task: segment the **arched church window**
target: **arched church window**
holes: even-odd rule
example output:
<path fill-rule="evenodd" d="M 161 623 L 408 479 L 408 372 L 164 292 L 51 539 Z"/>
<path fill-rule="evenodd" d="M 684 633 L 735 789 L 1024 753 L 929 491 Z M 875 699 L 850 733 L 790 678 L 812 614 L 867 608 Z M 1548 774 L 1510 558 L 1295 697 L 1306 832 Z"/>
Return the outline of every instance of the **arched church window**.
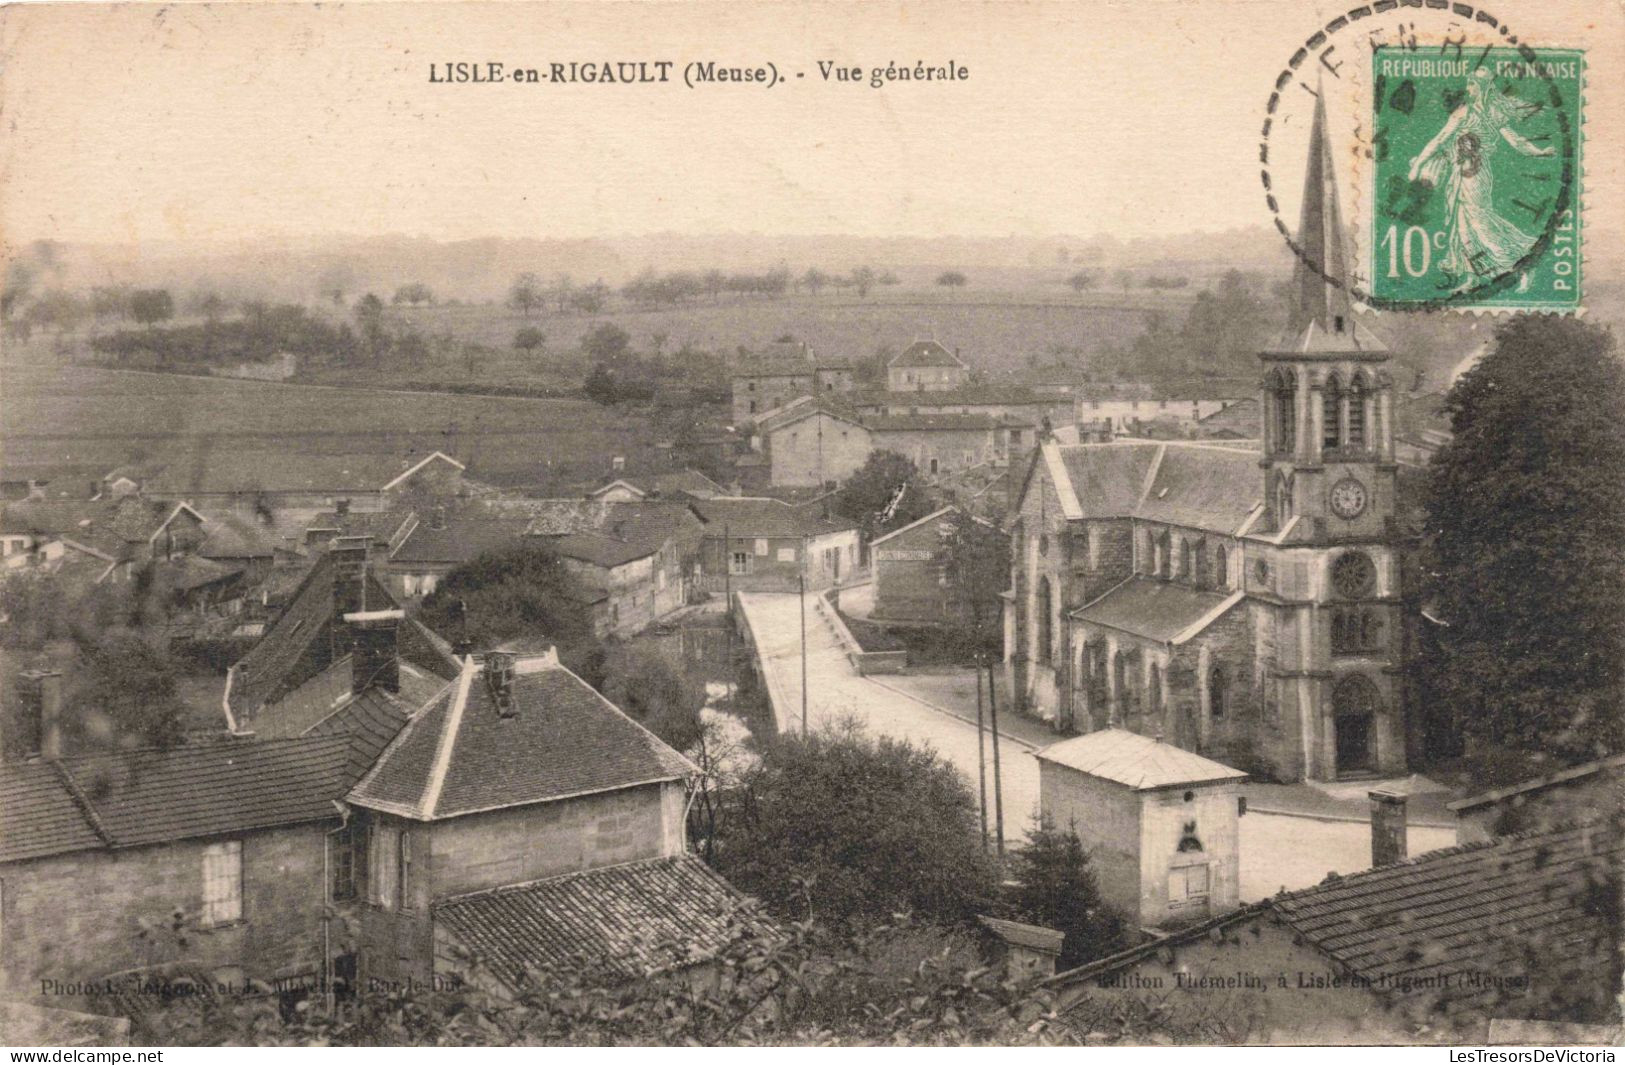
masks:
<path fill-rule="evenodd" d="M 1228 569 L 1228 554 L 1226 549 L 1222 544 L 1215 547 L 1214 578 L 1216 586 L 1222 589 L 1228 588 L 1230 581 Z"/>
<path fill-rule="evenodd" d="M 1325 383 L 1322 394 L 1322 406 L 1323 422 L 1322 447 L 1335 450 L 1342 443 L 1341 426 L 1341 419 L 1343 392 L 1339 378 L 1334 374 L 1329 376 Z"/>
<path fill-rule="evenodd" d="M 1198 541 L 1195 550 L 1195 565 L 1193 573 L 1194 581 L 1197 587 L 1204 588 L 1208 586 L 1208 556 L 1205 541 Z"/>
<path fill-rule="evenodd" d="M 1276 481 L 1275 506 L 1277 517 L 1278 528 L 1283 528 L 1294 512 L 1293 503 L 1292 481 L 1289 475 L 1281 475 Z"/>
<path fill-rule="evenodd" d="M 1211 671 L 1209 677 L 1209 701 L 1210 717 L 1214 720 L 1220 720 L 1224 718 L 1228 709 L 1228 679 L 1223 666 L 1216 666 Z"/>
<path fill-rule="evenodd" d="M 1180 568 L 1179 577 L 1187 582 L 1193 581 L 1195 576 L 1194 549 L 1192 542 L 1188 539 L 1182 538 L 1181 543 Z"/>
<path fill-rule="evenodd" d="M 1039 580 L 1036 606 L 1038 615 L 1036 628 L 1038 641 L 1036 650 L 1038 661 L 1042 663 L 1049 663 L 1052 659 L 1053 626 L 1052 619 L 1052 597 L 1050 579 L 1046 576 Z"/>
<path fill-rule="evenodd" d="M 1365 448 L 1365 424 L 1367 400 L 1367 385 L 1363 374 L 1356 376 L 1351 383 L 1348 393 L 1348 405 L 1346 445 L 1351 448 Z"/>
<path fill-rule="evenodd" d="M 1156 555 L 1155 574 L 1166 579 L 1170 577 L 1171 555 L 1170 537 L 1168 532 L 1164 531 L 1156 539 Z"/>
<path fill-rule="evenodd" d="M 1376 568 L 1370 557 L 1362 551 L 1347 551 L 1336 557 L 1331 564 L 1331 579 L 1333 588 L 1337 595 L 1346 599 L 1354 599 L 1368 596 L 1374 588 L 1376 580 Z"/>
<path fill-rule="evenodd" d="M 1296 445 L 1296 378 L 1289 372 L 1282 370 L 1275 379 L 1274 395 L 1275 409 L 1275 420 L 1277 428 L 1277 452 L 1292 452 Z"/>
<path fill-rule="evenodd" d="M 1382 638 L 1381 633 L 1382 623 L 1375 611 L 1368 610 L 1361 612 L 1360 623 L 1360 644 L 1363 650 L 1370 652 L 1379 650 Z"/>
<path fill-rule="evenodd" d="M 1147 706 L 1149 711 L 1153 713 L 1159 713 L 1162 706 L 1162 676 L 1160 666 L 1154 662 L 1150 668 Z"/>

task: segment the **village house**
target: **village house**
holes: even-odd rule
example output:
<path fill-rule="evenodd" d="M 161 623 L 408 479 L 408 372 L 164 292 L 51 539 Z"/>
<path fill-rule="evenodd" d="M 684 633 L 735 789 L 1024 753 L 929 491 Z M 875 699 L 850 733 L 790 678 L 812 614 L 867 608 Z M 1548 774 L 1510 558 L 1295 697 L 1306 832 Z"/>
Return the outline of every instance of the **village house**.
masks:
<path fill-rule="evenodd" d="M 727 913 L 743 901 L 686 853 L 686 782 L 698 769 L 568 671 L 551 651 L 532 655 L 489 654 L 465 659 L 458 681 L 412 719 L 347 797 L 352 858 L 345 864 L 360 906 L 353 933 L 364 987 L 426 985 L 449 972 L 487 976 L 512 988 L 525 973 L 597 946 L 614 951 L 643 938 L 642 949 L 673 964 L 722 945 Z M 650 926 L 639 920 L 653 906 L 673 918 Z M 645 895 L 672 888 L 661 903 Z M 636 956 L 622 956 L 619 964 L 636 965 Z"/>
<path fill-rule="evenodd" d="M 1081 426 L 1097 426 L 1116 436 L 1148 436 L 1155 427 L 1165 427 L 1175 435 L 1194 436 L 1203 420 L 1218 414 L 1239 400 L 1231 398 L 1122 396 L 1114 392 L 1089 390 L 1077 395 L 1072 421 Z"/>
<path fill-rule="evenodd" d="M 795 591 L 803 579 L 808 590 L 827 588 L 853 578 L 860 565 L 860 536 L 855 522 L 822 517 L 814 508 L 794 506 L 778 499 L 755 497 L 729 497 L 695 502 L 694 508 L 705 523 L 701 551 L 701 581 L 705 591 L 718 594 L 726 589 L 749 591 Z"/>
<path fill-rule="evenodd" d="M 33 673 L 26 698 L 41 718 L 37 756 L 0 765 L 0 800 L 7 828 L 0 836 L 0 973 L 6 997 L 58 1007 L 106 1009 L 108 977 L 175 966 L 241 987 L 246 978 L 278 983 L 292 993 L 318 986 L 324 973 L 327 836 L 341 822 L 336 802 L 351 784 L 352 738 L 333 736 L 274 741 L 240 741 L 63 758 L 60 747 L 61 677 Z"/>
<path fill-rule="evenodd" d="M 1036 436 L 1038 424 L 1014 415 L 962 414 L 923 414 L 868 415 L 864 419 L 875 449 L 894 452 L 909 458 L 922 475 L 934 479 L 986 464 L 1003 465 L 1013 456 L 1021 457 Z"/>
<path fill-rule="evenodd" d="M 916 626 L 943 626 L 963 620 L 970 607 L 953 583 L 949 567 L 948 544 L 954 520 L 978 521 L 991 530 L 997 527 L 990 522 L 968 514 L 955 507 L 945 507 L 876 539 L 869 544 L 875 600 L 869 619 L 880 623 Z M 990 626 L 998 624 L 997 603 L 987 603 L 984 623 Z"/>
<path fill-rule="evenodd" d="M 882 415 L 980 415 L 992 417 L 1008 417 L 1027 425 L 1040 426 L 1048 419 L 1053 426 L 1070 425 L 1073 415 L 1073 404 L 1068 398 L 1039 393 L 1021 386 L 985 383 L 968 384 L 956 389 L 922 392 L 896 392 L 884 390 L 855 391 L 842 398 L 842 403 L 861 416 Z M 1013 438 L 1012 443 L 1024 450 L 1032 446 L 1031 433 Z"/>
<path fill-rule="evenodd" d="M 404 460 L 389 455 L 302 455 L 291 457 L 283 452 L 232 450 L 214 451 L 191 460 L 178 460 L 113 472 L 136 485 L 134 490 L 151 499 L 186 500 L 207 511 L 231 509 L 272 514 L 291 512 L 303 520 L 334 509 L 340 500 L 348 500 L 351 511 L 384 511 L 403 502 L 425 498 L 454 499 L 478 488 L 464 479 L 465 464 L 441 452 Z"/>
<path fill-rule="evenodd" d="M 1529 780 L 1465 797 L 1447 804 L 1457 819 L 1457 841 L 1464 844 L 1480 842 L 1493 837 L 1568 824 L 1597 815 L 1619 817 L 1625 814 L 1625 793 L 1620 790 L 1625 773 L 1625 753 L 1562 769 Z"/>
<path fill-rule="evenodd" d="M 851 390 L 853 383 L 850 361 L 841 357 L 819 356 L 803 342 L 781 342 L 770 346 L 760 359 L 743 363 L 733 370 L 731 383 L 733 423 L 740 426 L 757 415 L 775 409 L 800 396 L 842 393 Z"/>
<path fill-rule="evenodd" d="M 40 568 L 49 571 L 65 560 L 95 560 L 102 563 L 93 580 L 128 580 L 136 570 L 155 561 L 180 558 L 195 553 L 204 538 L 203 517 L 187 503 L 171 503 L 134 497 L 82 500 L 26 500 L 0 506 L 0 563 L 5 569 Z"/>
<path fill-rule="evenodd" d="M 816 400 L 784 408 L 780 416 L 764 419 L 757 429 L 770 469 L 768 480 L 773 487 L 818 487 L 842 482 L 862 467 L 875 447 L 870 429 L 851 413 Z"/>
<path fill-rule="evenodd" d="M 892 392 L 939 391 L 955 391 L 965 384 L 969 369 L 956 352 L 950 352 L 942 345 L 934 340 L 917 340 L 887 361 L 887 389 Z"/>
<path fill-rule="evenodd" d="M 1079 1019 L 1156 1006 L 1166 1027 L 1221 1042 L 1333 1044 L 1479 1043 L 1506 1021 L 1555 1019 L 1617 1028 L 1619 975 L 1617 909 L 1618 869 L 1625 850 L 1617 825 L 1591 822 L 1494 838 L 1384 865 L 1222 914 L 1056 976 L 1046 983 L 1064 1012 Z"/>
<path fill-rule="evenodd" d="M 1063 727 L 1084 731 L 1114 726 L 1154 735 L 1262 777 L 1287 781 L 1403 773 L 1420 741 L 1411 710 L 1415 700 L 1404 666 L 1415 656 L 1414 577 L 1399 491 L 1386 348 L 1355 322 L 1346 292 L 1300 266 L 1288 332 L 1263 355 L 1263 448 L 1192 442 L 1044 443 L 1030 460 L 1012 533 L 1012 589 L 1006 601 L 1005 658 L 1015 696 L 1032 712 Z M 1334 261 L 1341 246 L 1334 191 L 1323 187 L 1330 163 L 1312 167 L 1301 230 L 1312 261 Z M 1311 139 L 1315 160 L 1328 152 L 1318 122 Z"/>

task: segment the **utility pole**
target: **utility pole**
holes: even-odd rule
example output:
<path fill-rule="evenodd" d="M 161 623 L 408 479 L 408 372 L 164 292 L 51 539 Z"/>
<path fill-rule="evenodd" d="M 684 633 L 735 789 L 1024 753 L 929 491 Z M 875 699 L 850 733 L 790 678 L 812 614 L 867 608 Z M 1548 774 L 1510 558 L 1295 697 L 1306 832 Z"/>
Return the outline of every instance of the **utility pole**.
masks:
<path fill-rule="evenodd" d="M 987 790 L 982 675 L 979 666 L 973 669 L 976 681 L 976 696 L 979 774 L 979 804 L 982 844 L 985 852 L 989 845 Z"/>
<path fill-rule="evenodd" d="M 738 713 L 734 704 L 737 696 L 735 681 L 736 668 L 734 646 L 734 631 L 735 621 L 731 596 L 731 525 L 725 522 L 724 530 L 723 559 L 725 594 L 725 613 L 727 636 L 726 649 L 727 657 L 726 666 L 730 712 Z"/>
<path fill-rule="evenodd" d="M 807 538 L 803 534 L 801 541 L 798 583 L 800 610 L 801 664 L 801 711 L 803 739 L 808 736 L 808 691 L 807 668 L 806 613 L 805 606 Z"/>
<path fill-rule="evenodd" d="M 996 840 L 997 854 L 1002 865 L 1005 847 L 1003 810 L 1002 809 L 1002 784 L 1001 780 L 995 680 L 994 669 L 991 657 L 987 657 L 988 689 L 993 757 Z"/>

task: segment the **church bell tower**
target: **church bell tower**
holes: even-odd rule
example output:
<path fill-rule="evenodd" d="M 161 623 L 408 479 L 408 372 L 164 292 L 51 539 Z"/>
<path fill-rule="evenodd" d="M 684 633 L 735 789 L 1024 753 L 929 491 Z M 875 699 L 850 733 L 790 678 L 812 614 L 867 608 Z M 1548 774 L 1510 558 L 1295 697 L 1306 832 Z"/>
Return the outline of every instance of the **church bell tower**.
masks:
<path fill-rule="evenodd" d="M 1396 523 L 1398 482 L 1393 429 L 1393 388 L 1387 348 L 1356 321 L 1347 283 L 1344 237 L 1323 100 L 1317 99 L 1313 117 L 1287 331 L 1261 355 L 1265 527 L 1268 610 L 1276 628 L 1274 674 L 1280 708 L 1301 738 L 1305 775 L 1321 780 L 1400 772 L 1405 768 L 1407 687 L 1398 668 L 1406 653 L 1400 574 L 1403 536 Z"/>

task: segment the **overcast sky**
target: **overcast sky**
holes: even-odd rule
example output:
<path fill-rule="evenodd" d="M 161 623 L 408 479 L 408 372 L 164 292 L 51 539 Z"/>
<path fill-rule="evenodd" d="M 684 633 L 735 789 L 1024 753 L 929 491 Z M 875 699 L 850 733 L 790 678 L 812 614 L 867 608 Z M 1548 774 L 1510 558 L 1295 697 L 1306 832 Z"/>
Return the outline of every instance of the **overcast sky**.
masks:
<path fill-rule="evenodd" d="M 290 235 L 401 233 L 448 239 L 487 235 L 565 237 L 656 232 L 911 235 L 1169 234 L 1267 223 L 1257 166 L 1259 125 L 1274 76 L 1305 36 L 1348 4 L 1192 0 L 1188 2 L 963 5 L 565 4 L 138 5 L 6 8 L 0 221 L 9 244 L 41 237 L 115 242 Z M 1620 3 L 1494 2 L 1494 11 L 1533 40 L 1591 48 L 1588 138 L 1590 224 L 1618 230 L 1625 24 Z M 777 87 L 430 85 L 431 63 L 492 60 L 516 67 L 580 60 L 774 62 L 789 81 Z M 947 85 L 824 84 L 818 60 L 871 68 L 891 60 L 968 67 L 969 79 Z"/>

